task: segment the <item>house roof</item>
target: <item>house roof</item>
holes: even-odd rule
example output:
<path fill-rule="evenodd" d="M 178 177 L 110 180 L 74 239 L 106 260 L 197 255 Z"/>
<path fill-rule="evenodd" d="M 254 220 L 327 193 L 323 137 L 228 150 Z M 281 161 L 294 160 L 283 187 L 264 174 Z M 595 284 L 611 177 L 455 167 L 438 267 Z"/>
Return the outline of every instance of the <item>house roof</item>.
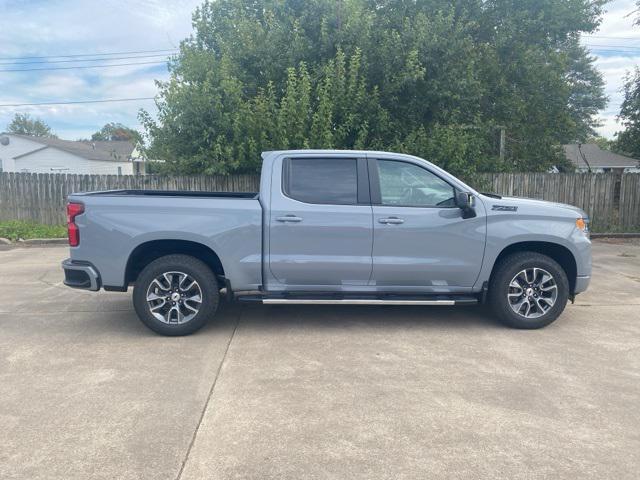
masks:
<path fill-rule="evenodd" d="M 601 149 L 597 144 L 569 144 L 563 146 L 566 158 L 578 168 L 617 168 L 640 167 L 640 160 L 622 155 L 606 150 Z"/>
<path fill-rule="evenodd" d="M 136 145 L 128 141 L 72 141 L 53 138 L 39 137 L 15 134 L 7 134 L 42 144 L 44 147 L 31 150 L 20 155 L 14 158 L 23 157 L 47 147 L 53 147 L 90 160 L 120 162 L 128 161 Z"/>

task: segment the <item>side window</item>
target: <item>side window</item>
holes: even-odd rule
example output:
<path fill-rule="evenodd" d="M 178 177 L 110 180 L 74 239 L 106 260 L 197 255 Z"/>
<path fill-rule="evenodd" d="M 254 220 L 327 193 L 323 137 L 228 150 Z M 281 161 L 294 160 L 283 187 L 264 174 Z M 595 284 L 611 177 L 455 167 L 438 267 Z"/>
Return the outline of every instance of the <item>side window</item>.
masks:
<path fill-rule="evenodd" d="M 357 165 L 357 159 L 329 159 L 314 158 L 310 159 L 289 159 L 285 161 L 284 180 L 285 193 L 292 198 L 306 203 L 356 205 L 358 196 Z"/>
<path fill-rule="evenodd" d="M 380 184 L 381 204 L 393 206 L 432 207 L 455 207 L 454 199 L 455 195 L 454 188 L 449 184 L 431 172 L 414 164 L 399 161 L 385 160 L 378 160 L 377 165 Z"/>

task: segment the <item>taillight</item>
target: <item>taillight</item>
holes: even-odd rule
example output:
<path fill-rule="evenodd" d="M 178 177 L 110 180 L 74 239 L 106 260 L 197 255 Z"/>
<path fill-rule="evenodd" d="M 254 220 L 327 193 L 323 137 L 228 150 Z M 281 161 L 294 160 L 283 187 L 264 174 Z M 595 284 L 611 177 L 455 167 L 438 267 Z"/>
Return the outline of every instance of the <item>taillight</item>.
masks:
<path fill-rule="evenodd" d="M 80 240 L 79 233 L 79 229 L 75 222 L 75 217 L 80 214 L 84 213 L 84 205 L 79 203 L 67 203 L 67 219 L 68 235 L 69 245 L 73 247 L 78 246 Z"/>

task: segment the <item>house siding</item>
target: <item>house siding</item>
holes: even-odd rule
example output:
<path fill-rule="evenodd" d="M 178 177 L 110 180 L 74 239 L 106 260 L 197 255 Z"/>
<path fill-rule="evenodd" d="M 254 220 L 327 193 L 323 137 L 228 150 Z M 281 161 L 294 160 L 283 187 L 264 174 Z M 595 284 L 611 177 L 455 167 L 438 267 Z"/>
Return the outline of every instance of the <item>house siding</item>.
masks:
<path fill-rule="evenodd" d="M 129 175 L 133 174 L 133 167 L 132 162 L 118 162 L 90 160 L 50 147 L 39 150 L 14 160 L 13 171 L 17 172 L 38 173 L 58 173 L 81 174 L 118 174 Z"/>
<path fill-rule="evenodd" d="M 580 173 L 602 173 L 614 171 L 617 171 L 621 173 L 640 173 L 640 167 L 593 167 L 590 169 L 586 167 L 577 167 L 576 171 Z"/>
<path fill-rule="evenodd" d="M 0 145 L 0 166 L 4 172 L 46 173 L 91 174 L 115 174 L 130 175 L 134 173 L 132 162 L 126 161 L 121 162 L 92 160 L 53 147 L 49 147 L 38 142 L 8 134 L 10 140 L 8 145 Z"/>
<path fill-rule="evenodd" d="M 44 147 L 43 144 L 33 141 L 10 135 L 6 135 L 9 137 L 9 145 L 0 145 L 0 165 L 5 172 L 15 172 L 14 157 Z"/>

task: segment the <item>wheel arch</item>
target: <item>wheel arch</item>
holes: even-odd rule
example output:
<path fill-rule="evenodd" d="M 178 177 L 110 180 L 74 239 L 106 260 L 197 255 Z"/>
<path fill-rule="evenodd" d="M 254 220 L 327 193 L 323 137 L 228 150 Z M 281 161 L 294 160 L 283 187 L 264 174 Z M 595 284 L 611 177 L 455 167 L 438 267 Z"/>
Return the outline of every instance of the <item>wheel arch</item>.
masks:
<path fill-rule="evenodd" d="M 545 255 L 556 261 L 562 268 L 565 272 L 569 281 L 570 293 L 573 294 L 576 285 L 577 273 L 577 263 L 574 254 L 566 247 L 560 244 L 546 241 L 524 241 L 511 244 L 507 246 L 499 253 L 494 262 L 489 278 L 492 278 L 500 262 L 509 255 L 520 252 L 533 252 Z"/>
<path fill-rule="evenodd" d="M 206 245 L 197 242 L 186 240 L 162 239 L 160 240 L 153 240 L 142 243 L 134 248 L 128 258 L 125 271 L 125 286 L 134 282 L 146 265 L 160 257 L 173 254 L 182 254 L 191 256 L 200 260 L 208 266 L 218 278 L 225 278 L 225 271 L 220 258 L 215 251 Z"/>

